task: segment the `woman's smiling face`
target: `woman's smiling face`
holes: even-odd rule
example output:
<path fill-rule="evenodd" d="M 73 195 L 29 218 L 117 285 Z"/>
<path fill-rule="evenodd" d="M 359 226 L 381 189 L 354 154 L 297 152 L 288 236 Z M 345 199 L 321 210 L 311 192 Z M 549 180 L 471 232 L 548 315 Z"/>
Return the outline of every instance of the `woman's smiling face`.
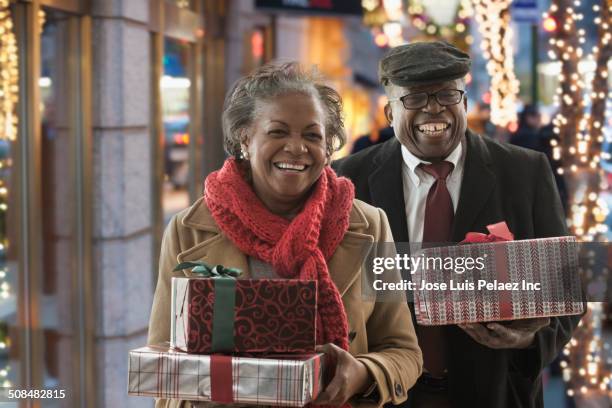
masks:
<path fill-rule="evenodd" d="M 246 130 L 246 139 L 243 146 L 247 153 L 255 192 L 265 205 L 273 212 L 282 212 L 286 209 L 294 209 L 302 204 L 308 196 L 310 189 L 320 176 L 327 162 L 327 149 L 325 129 L 326 115 L 322 104 L 316 96 L 305 93 L 292 92 L 282 94 L 268 100 L 261 100 L 256 103 L 254 120 Z"/>

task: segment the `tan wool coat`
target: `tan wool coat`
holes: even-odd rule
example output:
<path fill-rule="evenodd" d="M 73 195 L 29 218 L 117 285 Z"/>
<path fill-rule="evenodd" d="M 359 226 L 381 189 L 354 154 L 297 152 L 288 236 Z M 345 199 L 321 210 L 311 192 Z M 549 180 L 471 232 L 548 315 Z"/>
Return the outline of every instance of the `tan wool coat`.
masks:
<path fill-rule="evenodd" d="M 380 399 L 377 403 L 363 399 L 350 401 L 353 407 L 379 407 L 388 401 L 397 404 L 407 399 L 407 392 L 422 372 L 422 356 L 416 338 L 409 308 L 405 302 L 368 302 L 362 297 L 361 284 L 362 265 L 365 255 L 364 247 L 368 247 L 373 242 L 393 242 L 385 212 L 356 199 L 351 210 L 349 229 L 328 263 L 330 275 L 340 292 L 348 318 L 349 330 L 356 333 L 348 351 L 364 364 L 377 384 Z M 158 280 L 151 313 L 148 339 L 149 345 L 170 341 L 171 276 L 190 276 L 190 271 L 171 272 L 178 262 L 200 260 L 213 265 L 217 264 L 242 269 L 244 278 L 249 276 L 248 259 L 219 229 L 203 199 L 199 199 L 192 206 L 173 217 L 165 231 L 162 245 Z M 217 404 L 205 403 L 193 403 L 175 400 L 157 400 L 156 407 L 172 407 L 211 406 Z"/>

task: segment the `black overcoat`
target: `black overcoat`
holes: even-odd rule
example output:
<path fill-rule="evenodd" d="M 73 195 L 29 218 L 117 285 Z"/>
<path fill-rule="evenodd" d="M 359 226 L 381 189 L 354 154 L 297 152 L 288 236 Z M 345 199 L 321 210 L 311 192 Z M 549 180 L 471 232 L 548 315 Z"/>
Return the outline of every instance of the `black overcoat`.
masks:
<path fill-rule="evenodd" d="M 563 211 L 549 162 L 544 154 L 492 140 L 466 131 L 464 173 L 452 231 L 453 242 L 462 241 L 468 231 L 488 233 L 485 226 L 505 220 L 517 240 L 568 235 Z M 543 407 L 541 372 L 544 367 L 552 362 L 568 341 L 581 316 L 551 318 L 551 324 L 538 332 L 532 347 L 522 350 L 501 350 L 491 349 L 476 342 L 457 326 L 446 326 L 450 397 L 454 407 L 512 408 Z M 397 138 L 385 142 L 332 163 L 338 174 L 350 178 L 354 184 L 357 198 L 381 208 L 386 212 L 396 242 L 409 242 L 402 179 L 402 159 L 400 145 Z M 410 397 L 403 407 L 410 407 Z"/>

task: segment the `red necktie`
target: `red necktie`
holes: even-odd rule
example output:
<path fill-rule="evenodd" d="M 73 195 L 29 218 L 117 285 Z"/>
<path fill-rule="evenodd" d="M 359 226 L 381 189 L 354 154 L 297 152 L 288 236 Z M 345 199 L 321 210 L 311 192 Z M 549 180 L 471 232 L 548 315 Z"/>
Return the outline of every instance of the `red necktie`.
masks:
<path fill-rule="evenodd" d="M 453 222 L 454 214 L 453 204 L 446 183 L 446 179 L 455 166 L 452 163 L 445 161 L 425 165 L 421 165 L 421 168 L 436 179 L 428 192 L 426 204 L 423 237 L 422 241 L 425 243 L 446 243 L 450 241 L 451 237 L 451 230 Z"/>
<path fill-rule="evenodd" d="M 455 166 L 451 163 L 446 161 L 421 166 L 422 169 L 436 179 L 428 192 L 426 204 L 423 234 L 423 243 L 433 243 L 437 244 L 449 242 L 451 238 L 451 232 L 454 215 L 453 204 L 446 183 L 446 179 Z M 417 331 L 423 355 L 425 369 L 432 375 L 436 377 L 444 377 L 446 368 L 446 347 L 443 326 L 417 326 Z"/>

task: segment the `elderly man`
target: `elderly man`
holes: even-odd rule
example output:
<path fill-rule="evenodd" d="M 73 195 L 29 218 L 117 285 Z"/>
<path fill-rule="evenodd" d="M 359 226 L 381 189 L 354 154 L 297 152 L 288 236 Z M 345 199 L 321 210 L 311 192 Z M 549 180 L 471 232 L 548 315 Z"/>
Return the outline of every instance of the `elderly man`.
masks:
<path fill-rule="evenodd" d="M 548 161 L 543 154 L 494 141 L 474 134 L 467 129 L 465 79 L 470 67 L 470 56 L 444 42 L 405 44 L 392 49 L 380 62 L 379 76 L 389 100 L 384 112 L 397 137 L 383 144 L 372 147 L 333 163 L 337 172 L 353 180 L 358 198 L 384 209 L 388 216 L 396 242 L 459 242 L 470 231 L 486 232 L 486 225 L 505 221 L 518 240 L 567 235 L 562 208 Z M 424 373 L 410 394 L 405 407 L 482 407 L 511 408 L 543 406 L 541 372 L 558 354 L 569 339 L 580 317 L 512 321 L 504 325 L 495 323 L 437 327 L 417 326 L 417 333 L 424 356 Z"/>

